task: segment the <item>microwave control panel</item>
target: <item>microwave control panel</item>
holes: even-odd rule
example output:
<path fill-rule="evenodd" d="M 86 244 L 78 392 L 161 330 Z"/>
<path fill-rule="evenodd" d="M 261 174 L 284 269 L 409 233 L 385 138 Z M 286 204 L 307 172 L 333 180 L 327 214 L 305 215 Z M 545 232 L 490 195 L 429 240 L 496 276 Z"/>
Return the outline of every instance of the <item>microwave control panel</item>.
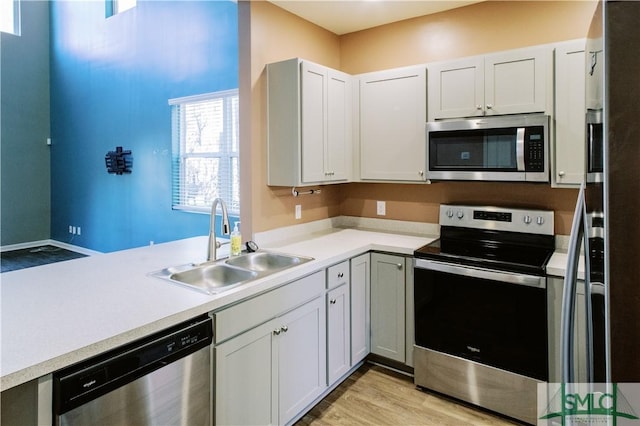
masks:
<path fill-rule="evenodd" d="M 544 158 L 545 158 L 544 139 L 544 130 L 542 126 L 534 126 L 526 129 L 525 136 L 525 170 L 528 172 L 544 172 L 545 163 Z"/>

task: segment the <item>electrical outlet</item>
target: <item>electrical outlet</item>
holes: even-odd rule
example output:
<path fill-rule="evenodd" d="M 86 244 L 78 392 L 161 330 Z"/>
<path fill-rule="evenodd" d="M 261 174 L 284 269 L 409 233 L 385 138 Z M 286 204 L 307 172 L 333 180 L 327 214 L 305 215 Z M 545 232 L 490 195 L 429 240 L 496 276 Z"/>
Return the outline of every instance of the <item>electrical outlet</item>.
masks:
<path fill-rule="evenodd" d="M 295 219 L 301 219 L 302 213 L 301 205 L 295 205 Z"/>
<path fill-rule="evenodd" d="M 382 215 L 382 216 L 386 215 L 386 205 L 385 201 L 377 201 L 377 215 Z"/>

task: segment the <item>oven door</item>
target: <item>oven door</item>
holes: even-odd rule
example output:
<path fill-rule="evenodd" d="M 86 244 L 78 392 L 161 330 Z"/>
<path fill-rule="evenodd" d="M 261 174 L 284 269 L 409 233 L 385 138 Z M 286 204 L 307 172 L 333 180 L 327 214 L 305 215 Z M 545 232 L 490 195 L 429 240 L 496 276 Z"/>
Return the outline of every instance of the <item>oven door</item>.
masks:
<path fill-rule="evenodd" d="M 466 359 L 543 381 L 548 380 L 546 278 L 470 267 L 424 259 L 415 259 L 414 277 L 415 317 L 415 340 L 417 346 Z"/>

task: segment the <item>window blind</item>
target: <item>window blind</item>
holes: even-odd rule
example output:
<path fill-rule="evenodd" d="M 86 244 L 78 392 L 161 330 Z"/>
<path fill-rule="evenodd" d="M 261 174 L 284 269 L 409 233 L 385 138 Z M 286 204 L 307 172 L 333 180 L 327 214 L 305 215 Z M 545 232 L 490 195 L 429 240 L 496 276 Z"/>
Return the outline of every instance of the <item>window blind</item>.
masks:
<path fill-rule="evenodd" d="M 239 107 L 238 90 L 233 90 L 213 93 L 186 98 L 175 99 L 168 101 L 172 106 L 173 151 L 172 184 L 173 188 L 172 207 L 181 210 L 208 213 L 215 198 L 219 197 L 224 200 L 230 213 L 239 215 L 240 206 L 239 167 Z"/>

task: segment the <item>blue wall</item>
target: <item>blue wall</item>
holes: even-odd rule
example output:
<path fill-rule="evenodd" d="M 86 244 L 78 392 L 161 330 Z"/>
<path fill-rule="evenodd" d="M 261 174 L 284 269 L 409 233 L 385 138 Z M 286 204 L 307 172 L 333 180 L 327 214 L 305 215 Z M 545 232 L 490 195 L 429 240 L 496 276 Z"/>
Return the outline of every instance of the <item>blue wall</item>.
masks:
<path fill-rule="evenodd" d="M 210 216 L 171 210 L 171 112 L 167 99 L 238 87 L 238 51 L 237 4 L 230 1 L 139 1 L 135 8 L 106 19 L 103 1 L 57 1 L 51 2 L 51 127 L 53 142 L 51 154 L 51 183 L 52 201 L 51 238 L 96 250 L 105 252 L 207 234 Z M 129 175 L 112 175 L 107 173 L 103 157 L 117 146 L 133 151 L 133 173 Z M 81 226 L 82 235 L 72 237 L 68 231 L 69 225 Z"/>
<path fill-rule="evenodd" d="M 45 143 L 50 134 L 49 93 L 49 3 L 45 1 L 27 1 L 21 3 L 22 31 L 20 36 L 0 32 L 0 88 L 0 116 L 1 164 L 0 191 L 1 221 L 0 234 L 2 246 L 49 239 L 50 235 L 50 149 Z"/>

